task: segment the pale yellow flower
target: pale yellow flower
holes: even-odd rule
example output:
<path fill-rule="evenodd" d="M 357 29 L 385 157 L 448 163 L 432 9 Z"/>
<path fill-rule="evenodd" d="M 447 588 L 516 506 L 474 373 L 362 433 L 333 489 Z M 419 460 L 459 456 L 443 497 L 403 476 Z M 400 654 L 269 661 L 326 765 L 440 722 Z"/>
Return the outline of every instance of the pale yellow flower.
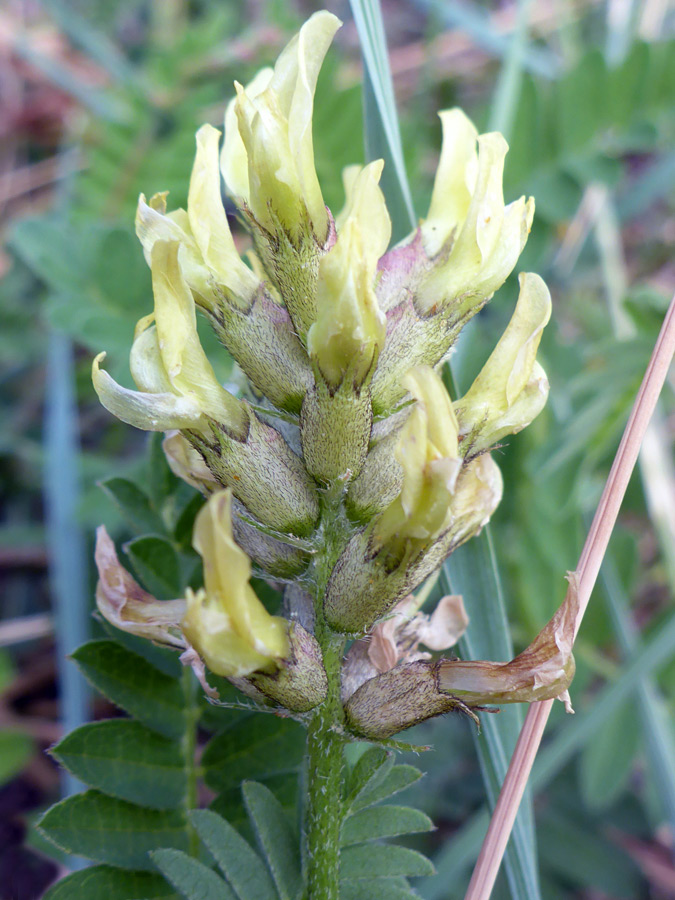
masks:
<path fill-rule="evenodd" d="M 94 386 L 103 405 L 119 419 L 138 428 L 154 431 L 191 428 L 201 430 L 208 428 L 208 418 L 217 421 L 234 434 L 245 434 L 248 418 L 242 404 L 220 385 L 199 341 L 194 300 L 182 273 L 178 260 L 178 242 L 156 241 L 151 249 L 151 262 L 155 311 L 138 322 L 130 357 L 131 372 L 139 390 L 134 392 L 121 386 L 99 366 L 106 354 L 100 354 L 94 359 L 92 375 Z"/>
<path fill-rule="evenodd" d="M 523 197 L 505 206 L 502 183 L 504 161 L 508 146 L 501 133 L 490 133 L 478 136 L 475 128 L 460 110 L 450 110 L 440 114 L 443 126 L 443 146 L 428 216 L 422 227 L 422 239 L 428 256 L 437 257 L 434 267 L 421 285 L 417 297 L 417 305 L 423 312 L 465 296 L 480 300 L 490 296 L 503 283 L 514 267 L 527 239 L 534 211 L 534 201 Z"/>
<path fill-rule="evenodd" d="M 313 101 L 319 70 L 340 21 L 328 11 L 320 11 L 311 16 L 282 52 L 273 70 L 263 70 L 246 89 L 235 82 L 237 94 L 226 114 L 225 144 L 221 159 L 226 184 L 239 202 L 249 208 L 259 223 L 270 232 L 275 232 L 279 224 L 296 239 L 309 228 L 321 243 L 328 235 L 328 218 L 314 165 L 312 130 Z"/>
<path fill-rule="evenodd" d="M 337 221 L 338 231 L 336 243 L 319 261 L 316 320 L 309 330 L 307 340 L 308 350 L 327 382 L 336 388 L 348 372 L 355 385 L 359 386 L 372 369 L 372 364 L 385 339 L 386 319 L 379 307 L 375 293 L 375 281 L 377 262 L 387 249 L 391 234 L 391 225 L 382 192 L 378 184 L 384 163 L 378 160 L 360 169 L 356 167 L 346 173 L 345 182 L 347 201 L 345 209 Z"/>
<path fill-rule="evenodd" d="M 231 513 L 232 494 L 229 489 L 212 495 L 196 518 L 192 543 L 204 562 L 204 587 L 196 592 L 188 591 L 186 612 L 182 622 L 182 628 L 188 640 L 214 673 L 228 677 L 243 677 L 258 671 L 272 671 L 289 653 L 286 619 L 269 615 L 249 584 L 251 566 L 249 558 L 234 541 L 232 534 Z"/>
<path fill-rule="evenodd" d="M 403 382 L 405 388 L 411 392 L 416 402 L 401 432 L 394 455 L 403 469 L 403 482 L 400 494 L 382 514 L 375 527 L 375 541 L 380 547 L 393 539 L 401 541 L 409 537 L 429 542 L 443 532 L 452 519 L 452 498 L 461 464 L 458 447 L 458 428 L 451 401 L 439 375 L 430 366 L 419 366 L 409 372 Z"/>
<path fill-rule="evenodd" d="M 500 340 L 466 395 L 454 404 L 462 438 L 466 437 L 472 453 L 480 451 L 494 444 L 507 435 L 522 430 L 542 411 L 548 396 L 548 383 L 544 370 L 535 360 L 543 330 L 551 315 L 551 303 L 550 294 L 543 280 L 536 274 L 521 274 L 520 279 L 521 288 L 517 305 L 511 320 Z"/>

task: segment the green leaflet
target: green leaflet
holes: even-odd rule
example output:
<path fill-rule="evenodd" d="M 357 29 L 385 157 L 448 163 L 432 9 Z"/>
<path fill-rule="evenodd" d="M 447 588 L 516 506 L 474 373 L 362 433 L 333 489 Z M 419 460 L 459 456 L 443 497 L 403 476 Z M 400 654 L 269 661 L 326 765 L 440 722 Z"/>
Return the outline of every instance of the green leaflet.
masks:
<path fill-rule="evenodd" d="M 217 798 L 211 803 L 209 809 L 222 816 L 242 834 L 248 840 L 255 841 L 255 836 L 250 823 L 240 785 L 230 788 L 218 794 Z M 298 772 L 275 774 L 267 776 L 258 775 L 259 782 L 269 789 L 277 799 L 287 816 L 292 818 L 297 814 L 298 798 Z"/>
<path fill-rule="evenodd" d="M 260 857 L 229 823 L 212 811 L 206 810 L 198 810 L 191 813 L 190 820 L 202 841 L 212 855 L 235 894 L 238 900 L 278 900 L 274 885 L 268 870 Z"/>
<path fill-rule="evenodd" d="M 352 805 L 352 813 L 376 804 L 398 793 L 422 778 L 423 774 L 420 770 L 413 766 L 405 764 L 392 766 L 388 773 L 381 780 L 374 784 L 368 785 L 368 788 L 361 793 Z"/>
<path fill-rule="evenodd" d="M 271 791 L 263 785 L 252 782 L 245 782 L 242 788 L 245 804 L 261 850 L 265 857 L 277 889 L 280 900 L 293 900 L 300 889 L 302 880 L 299 842 L 283 809 Z"/>
<path fill-rule="evenodd" d="M 411 890 L 404 878 L 378 878 L 370 881 L 364 880 L 343 881 L 340 885 L 340 900 L 413 900 L 419 896 Z"/>
<path fill-rule="evenodd" d="M 127 524 L 134 533 L 141 534 L 151 533 L 164 534 L 165 528 L 161 518 L 153 507 L 147 494 L 133 482 L 124 478 L 115 477 L 104 480 L 100 484 L 101 488 L 113 501 L 123 516 Z"/>
<path fill-rule="evenodd" d="M 386 845 L 363 845 L 345 848 L 341 853 L 340 862 L 341 880 L 399 876 L 428 876 L 434 874 L 435 870 L 431 862 L 422 854 L 405 847 Z"/>
<path fill-rule="evenodd" d="M 368 794 L 368 789 L 376 787 L 391 769 L 394 763 L 394 754 L 380 747 L 371 747 L 360 756 L 350 773 L 347 783 L 347 788 L 344 803 L 345 810 L 350 810 L 364 793 Z"/>
<path fill-rule="evenodd" d="M 383 805 L 364 809 L 356 814 L 345 819 L 343 823 L 341 835 L 341 844 L 345 846 L 367 842 L 379 839 L 435 830 L 433 823 L 426 814 L 414 808 L 398 806 Z"/>
<path fill-rule="evenodd" d="M 123 719 L 115 719 L 82 726 L 68 735 L 52 749 L 52 755 L 76 777 L 87 785 L 114 797 L 155 809 L 171 809 L 180 805 L 186 790 L 187 778 L 179 744 L 155 733 L 136 721 Z"/>
<path fill-rule="evenodd" d="M 72 657 L 92 684 L 114 703 L 124 709 L 148 727 L 167 737 L 176 739 L 181 737 L 184 726 L 182 716 L 183 702 L 181 688 L 177 681 L 162 673 L 140 656 L 109 640 L 90 641 L 76 650 Z"/>
<path fill-rule="evenodd" d="M 134 570 L 149 592 L 160 599 L 168 600 L 176 598 L 182 595 L 184 586 L 179 558 L 172 544 L 167 539 L 152 535 L 147 535 L 136 539 L 125 545 L 125 550 L 132 563 Z"/>
<path fill-rule="evenodd" d="M 99 897 L 108 900 L 177 900 L 177 895 L 159 875 L 150 872 L 128 871 L 106 865 L 96 865 L 74 872 L 52 886 L 42 900 L 94 900 Z"/>
<path fill-rule="evenodd" d="M 165 847 L 188 850 L 189 841 L 187 823 L 183 813 L 173 810 L 151 810 L 109 797 L 97 791 L 90 790 L 80 794 L 72 796 L 54 806 L 44 815 L 39 824 L 40 831 L 53 843 L 70 854 L 113 865 L 142 870 L 152 869 L 152 864 L 148 856 L 149 851 Z"/>
<path fill-rule="evenodd" d="M 214 872 L 202 863 L 179 850 L 163 849 L 152 852 L 151 856 L 153 861 L 171 884 L 188 900 L 236 900 L 235 895 L 223 880 Z"/>
<path fill-rule="evenodd" d="M 220 792 L 240 785 L 243 780 L 297 771 L 304 754 L 304 733 L 301 727 L 291 719 L 283 719 L 269 715 L 256 715 L 236 722 L 212 739 L 206 747 L 202 760 L 205 782 L 214 790 Z"/>

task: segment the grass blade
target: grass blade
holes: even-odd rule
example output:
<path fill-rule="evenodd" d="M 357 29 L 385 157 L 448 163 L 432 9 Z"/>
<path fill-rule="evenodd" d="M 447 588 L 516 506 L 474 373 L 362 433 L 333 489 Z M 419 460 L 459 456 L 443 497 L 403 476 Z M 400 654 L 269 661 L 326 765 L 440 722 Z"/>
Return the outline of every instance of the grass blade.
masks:
<path fill-rule="evenodd" d="M 664 815 L 669 821 L 671 829 L 675 835 L 675 772 L 673 768 L 675 757 L 675 733 L 662 698 L 650 678 L 643 676 L 637 680 L 636 695 L 638 712 L 642 725 L 650 772 L 658 789 L 655 793 L 660 799 Z M 636 629 L 628 615 L 628 601 L 612 560 L 607 559 L 601 571 L 601 578 L 609 610 L 623 657 L 628 662 L 638 652 L 641 643 L 636 633 Z"/>
<path fill-rule="evenodd" d="M 87 721 L 88 693 L 84 678 L 68 657 L 78 646 L 86 641 L 88 632 L 87 567 L 84 536 L 76 517 L 79 494 L 78 468 L 77 413 L 74 392 L 73 352 L 70 340 L 63 334 L 51 333 L 48 351 L 45 405 L 45 491 L 50 577 L 55 609 L 62 724 L 65 731 L 70 732 Z M 68 795 L 81 789 L 80 783 L 65 771 L 63 777 L 64 794 Z"/>
<path fill-rule="evenodd" d="M 459 651 L 462 658 L 508 660 L 514 655 L 504 603 L 502 589 L 489 530 L 486 529 L 481 535 L 457 550 L 445 563 L 439 580 L 441 589 L 446 593 L 461 593 L 467 601 L 471 619 L 468 631 L 460 643 Z M 482 734 L 474 737 L 490 807 L 494 807 L 522 724 L 522 713 L 517 705 L 503 707 L 498 717 L 487 715 L 482 718 Z M 507 851 L 506 873 L 513 898 L 535 898 L 540 896 L 536 855 L 536 845 L 532 807 L 528 797 L 528 802 L 521 807 L 514 829 L 512 843 Z"/>
<path fill-rule="evenodd" d="M 392 239 L 395 244 L 415 227 L 416 221 L 410 190 L 406 174 L 400 132 L 381 10 L 379 0 L 349 0 L 359 36 L 364 67 L 364 83 L 363 96 L 365 153 L 367 161 L 383 157 L 385 164 L 381 184 L 392 221 Z"/>

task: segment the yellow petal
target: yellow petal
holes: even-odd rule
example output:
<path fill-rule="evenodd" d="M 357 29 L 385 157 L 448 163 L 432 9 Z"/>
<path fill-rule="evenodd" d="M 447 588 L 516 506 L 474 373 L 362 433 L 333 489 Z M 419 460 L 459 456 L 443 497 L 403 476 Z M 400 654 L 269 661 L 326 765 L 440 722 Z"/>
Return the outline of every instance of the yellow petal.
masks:
<path fill-rule="evenodd" d="M 371 265 L 376 266 L 380 258 L 387 250 L 391 237 L 391 223 L 384 196 L 379 184 L 384 165 L 384 160 L 376 160 L 361 168 L 356 166 L 347 168 L 343 174 L 346 196 L 345 206 L 336 221 L 338 236 L 351 220 L 357 222 L 361 234 L 367 237 L 362 250 Z"/>
<path fill-rule="evenodd" d="M 236 108 L 236 96 L 227 105 L 224 122 L 225 134 L 220 160 L 221 171 L 227 188 L 230 194 L 249 206 L 250 196 L 248 168 L 249 164 L 246 148 L 239 132 Z M 251 82 L 245 88 L 246 95 L 251 99 L 255 98 L 267 88 L 273 74 L 273 68 L 266 68 L 259 71 Z"/>
<path fill-rule="evenodd" d="M 521 430 L 542 410 L 549 389 L 545 374 L 536 363 L 536 355 L 543 330 L 552 315 L 550 294 L 543 280 L 536 274 L 523 274 L 520 278 L 521 289 L 514 314 L 499 342 L 467 393 L 455 406 L 463 435 L 470 434 L 474 448 L 480 449 L 494 443 L 506 434 Z"/>
<path fill-rule="evenodd" d="M 427 542 L 444 532 L 452 519 L 454 507 L 453 496 L 462 461 L 458 454 L 457 424 L 451 402 L 439 375 L 430 366 L 419 366 L 409 371 L 402 383 L 415 397 L 416 403 L 400 433 L 395 455 L 403 470 L 402 491 L 376 522 L 374 531 L 376 546 L 381 546 L 395 538 L 399 542 L 408 538 Z"/>
<path fill-rule="evenodd" d="M 188 589 L 187 598 L 187 610 L 182 621 L 182 628 L 188 641 L 203 659 L 210 670 L 216 674 L 226 677 L 244 677 L 256 671 L 268 669 L 273 661 L 263 654 L 259 653 L 233 629 L 231 619 L 223 609 L 213 603 L 204 590 L 194 593 Z"/>
<path fill-rule="evenodd" d="M 247 202 L 258 221 L 267 229 L 276 230 L 275 216 L 296 237 L 306 228 L 305 215 L 309 215 L 310 226 L 321 242 L 326 239 L 328 228 L 328 218 L 314 166 L 312 131 L 313 100 L 319 70 L 334 34 L 341 23 L 333 14 L 322 11 L 314 14 L 281 53 L 267 86 L 257 96 L 238 85 L 234 109 L 248 164 L 248 191 Z M 238 143 L 230 144 L 225 154 L 226 178 L 233 188 L 241 193 L 246 187 L 242 171 L 242 152 Z"/>
<path fill-rule="evenodd" d="M 248 300 L 258 286 L 258 280 L 241 259 L 235 247 L 221 198 L 220 176 L 218 160 L 218 148 L 220 133 L 210 125 L 203 125 L 196 135 L 197 150 L 190 180 L 188 200 L 188 215 L 191 232 L 206 264 L 213 274 L 217 282 L 230 291 L 234 299 Z"/>
<path fill-rule="evenodd" d="M 207 416 L 225 424 L 230 431 L 245 434 L 248 419 L 241 403 L 220 385 L 204 352 L 197 333 L 195 304 L 178 262 L 178 244 L 159 241 L 154 244 L 151 257 L 153 288 L 155 300 L 155 318 L 160 354 L 167 377 L 174 391 L 182 396 L 192 398 Z"/>
<path fill-rule="evenodd" d="M 501 285 L 515 265 L 529 234 L 534 208 L 532 201 L 521 198 L 508 206 L 504 205 L 502 183 L 504 159 L 509 146 L 498 132 L 479 136 L 477 173 L 468 210 L 447 258 L 437 264 L 420 286 L 416 300 L 418 306 L 423 312 L 461 297 L 474 298 L 479 302 L 490 296 Z M 470 174 L 472 167 L 470 162 L 465 169 Z M 467 184 L 471 184 L 471 178 L 467 176 Z"/>
<path fill-rule="evenodd" d="M 247 673 L 272 666 L 289 652 L 286 620 L 269 615 L 249 584 L 251 569 L 250 562 L 244 551 L 233 541 L 231 519 L 231 490 L 214 493 L 195 519 L 193 545 L 203 559 L 205 588 L 202 596 L 188 604 L 187 627 L 186 633 L 191 643 L 204 657 L 212 670 L 222 674 L 223 667 L 237 666 L 241 675 L 243 666 L 250 665 Z M 227 659 L 228 652 L 236 655 L 234 659 Z"/>
<path fill-rule="evenodd" d="M 439 374 L 429 366 L 419 366 L 409 370 L 402 380 L 403 385 L 424 408 L 427 419 L 427 440 L 432 446 L 431 453 L 437 457 L 458 457 L 458 425 L 451 400 Z"/>
<path fill-rule="evenodd" d="M 391 226 L 384 199 L 378 184 L 384 162 L 378 160 L 361 169 L 355 167 L 347 176 L 347 204 L 343 212 L 335 244 L 319 261 L 316 320 L 308 332 L 308 349 L 327 381 L 337 388 L 348 370 L 355 386 L 360 386 L 372 368 L 373 359 L 385 343 L 386 319 L 378 304 L 374 287 L 377 263 L 389 244 Z"/>
<path fill-rule="evenodd" d="M 203 414 L 199 406 L 193 398 L 178 396 L 173 393 L 151 393 L 126 389 L 117 383 L 100 365 L 106 354 L 101 352 L 94 360 L 92 367 L 92 381 L 101 403 L 110 412 L 122 421 L 142 430 L 163 431 L 174 429 L 199 428 L 203 425 Z"/>
<path fill-rule="evenodd" d="M 190 287 L 198 296 L 208 299 L 212 295 L 211 274 L 203 259 L 192 234 L 187 213 L 182 208 L 166 213 L 166 192 L 152 196 L 149 205 L 142 193 L 139 198 L 136 215 L 136 233 L 143 247 L 146 262 L 151 266 L 152 249 L 157 241 L 177 242 L 179 246 L 179 261 L 185 278 Z"/>
<path fill-rule="evenodd" d="M 425 250 L 430 257 L 435 256 L 453 233 L 457 234 L 467 216 L 475 183 L 477 162 L 476 141 L 479 133 L 461 109 L 455 108 L 438 113 L 442 123 L 442 148 L 428 214 L 422 225 L 422 234 Z"/>

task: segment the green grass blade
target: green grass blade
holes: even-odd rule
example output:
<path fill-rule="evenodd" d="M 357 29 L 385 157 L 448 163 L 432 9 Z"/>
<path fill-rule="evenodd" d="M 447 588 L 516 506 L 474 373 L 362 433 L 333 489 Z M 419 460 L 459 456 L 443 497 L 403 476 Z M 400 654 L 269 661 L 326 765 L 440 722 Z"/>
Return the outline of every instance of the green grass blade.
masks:
<path fill-rule="evenodd" d="M 381 184 L 392 221 L 392 241 L 397 242 L 415 227 L 416 221 L 411 194 L 406 174 L 398 119 L 381 10 L 378 0 L 350 0 L 352 11 L 359 36 L 364 66 L 364 84 L 363 95 L 365 154 L 367 161 L 383 157 L 385 164 Z"/>
<path fill-rule="evenodd" d="M 514 656 L 499 574 L 489 531 L 485 530 L 481 535 L 460 548 L 445 562 L 438 584 L 444 592 L 463 594 L 470 612 L 470 626 L 459 647 L 462 658 L 508 660 Z M 522 725 L 522 714 L 518 705 L 503 707 L 499 716 L 483 715 L 481 725 L 482 733 L 474 737 L 490 808 L 494 806 Z M 513 898 L 536 898 L 540 896 L 532 804 L 528 792 L 518 814 L 505 858 L 505 871 Z"/>
<path fill-rule="evenodd" d="M 637 650 L 618 678 L 601 690 L 590 707 L 565 720 L 551 741 L 540 753 L 533 768 L 530 785 L 534 792 L 544 789 L 593 735 L 595 731 L 618 707 L 635 693 L 641 679 L 645 678 L 672 659 L 672 649 L 675 644 L 675 613 L 656 633 Z M 476 859 L 488 824 L 488 812 L 481 810 L 465 822 L 433 861 L 437 870 L 437 875 L 416 886 L 424 900 L 443 900 L 447 897 L 448 885 L 457 882 Z"/>
<path fill-rule="evenodd" d="M 668 819 L 671 829 L 675 834 L 675 771 L 672 764 L 675 759 L 675 732 L 663 700 L 652 680 L 644 675 L 637 681 L 636 696 L 639 716 L 641 721 L 650 773 L 658 788 L 655 792 L 660 799 L 664 816 Z M 608 609 L 614 626 L 621 652 L 625 660 L 629 660 L 639 649 L 641 643 L 628 613 L 628 601 L 611 558 L 606 558 L 600 573 L 601 582 L 604 588 Z"/>

